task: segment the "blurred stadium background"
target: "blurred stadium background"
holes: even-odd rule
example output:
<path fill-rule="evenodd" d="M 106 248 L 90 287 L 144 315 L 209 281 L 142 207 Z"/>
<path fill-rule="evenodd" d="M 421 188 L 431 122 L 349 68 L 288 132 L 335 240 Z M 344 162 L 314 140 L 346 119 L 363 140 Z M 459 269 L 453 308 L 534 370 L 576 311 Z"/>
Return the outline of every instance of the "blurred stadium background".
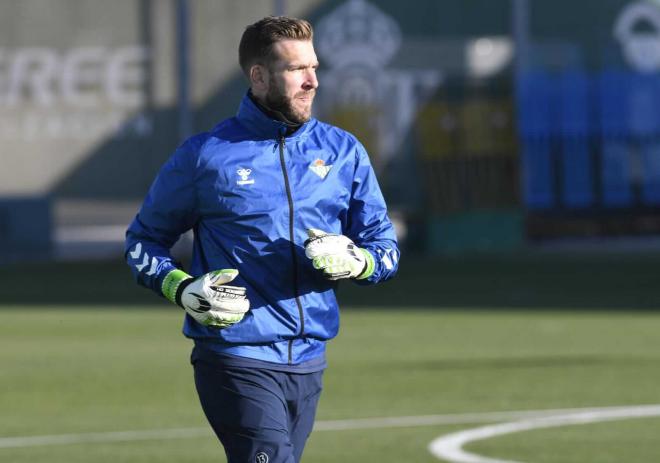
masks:
<path fill-rule="evenodd" d="M 476 251 L 511 252 L 560 247 L 620 249 L 630 247 L 656 248 L 660 229 L 660 162 L 656 159 L 660 134 L 659 7 L 654 1 L 584 0 L 579 3 L 519 0 L 416 1 L 411 4 L 393 1 L 185 1 L 123 0 L 109 4 L 87 0 L 28 0 L 3 3 L 0 105 L 0 136 L 3 146 L 0 188 L 1 262 L 117 258 L 125 229 L 157 170 L 181 140 L 233 114 L 246 86 L 236 64 L 236 45 L 245 24 L 267 14 L 285 13 L 309 17 L 316 26 L 316 45 L 321 62 L 320 87 L 315 115 L 355 132 L 368 147 L 407 251 L 434 255 Z"/>
<path fill-rule="evenodd" d="M 156 0 L 4 0 L 0 4 L 0 355 L 0 461 L 127 461 L 217 461 L 220 451 L 208 435 L 173 441 L 75 443 L 56 447 L 7 445 L 8 437 L 150 429 L 204 427 L 186 361 L 188 343 L 178 335 L 180 314 L 134 283 L 122 260 L 124 232 L 161 164 L 183 139 L 233 114 L 246 87 L 237 65 L 237 45 L 245 25 L 271 13 L 308 17 L 315 27 L 315 45 L 321 64 L 315 115 L 355 133 L 367 146 L 395 221 L 404 254 L 398 279 L 375 288 L 341 287 L 345 329 L 333 346 L 320 420 L 660 403 L 657 270 L 660 263 L 660 0 Z M 660 418 L 533 434 L 530 439 L 493 439 L 482 451 L 528 462 L 660 462 Z M 319 434 L 310 441 L 309 461 L 436 461 L 425 448 L 435 436 L 466 426 L 445 426 Z M 185 262 L 191 236 L 178 242 L 176 255 Z"/>

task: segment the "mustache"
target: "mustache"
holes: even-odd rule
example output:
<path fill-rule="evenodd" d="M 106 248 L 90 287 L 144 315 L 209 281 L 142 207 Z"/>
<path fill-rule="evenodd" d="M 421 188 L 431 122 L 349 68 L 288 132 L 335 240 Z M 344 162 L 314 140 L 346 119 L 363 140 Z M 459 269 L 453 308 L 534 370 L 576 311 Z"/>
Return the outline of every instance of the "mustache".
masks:
<path fill-rule="evenodd" d="M 294 98 L 307 97 L 314 97 L 316 92 L 315 90 L 309 90 L 307 91 L 303 91 L 299 92 L 294 95 Z"/>

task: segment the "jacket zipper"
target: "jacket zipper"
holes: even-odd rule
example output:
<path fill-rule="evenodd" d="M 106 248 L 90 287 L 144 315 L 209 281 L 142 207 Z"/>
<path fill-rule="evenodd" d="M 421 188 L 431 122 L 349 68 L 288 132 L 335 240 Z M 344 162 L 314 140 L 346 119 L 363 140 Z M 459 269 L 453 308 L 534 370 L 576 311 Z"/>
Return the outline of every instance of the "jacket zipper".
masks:
<path fill-rule="evenodd" d="M 280 134 L 279 141 L 279 148 L 280 162 L 284 180 L 289 209 L 289 236 L 292 261 L 293 265 L 292 270 L 293 286 L 296 304 L 299 312 L 300 324 L 300 331 L 298 335 L 302 336 L 304 332 L 304 317 L 302 305 L 299 297 L 298 278 L 298 268 L 294 237 L 294 205 L 288 175 L 285 163 L 284 153 L 286 146 L 284 134 Z M 293 338 L 288 343 L 288 363 L 292 365 L 292 352 Z"/>

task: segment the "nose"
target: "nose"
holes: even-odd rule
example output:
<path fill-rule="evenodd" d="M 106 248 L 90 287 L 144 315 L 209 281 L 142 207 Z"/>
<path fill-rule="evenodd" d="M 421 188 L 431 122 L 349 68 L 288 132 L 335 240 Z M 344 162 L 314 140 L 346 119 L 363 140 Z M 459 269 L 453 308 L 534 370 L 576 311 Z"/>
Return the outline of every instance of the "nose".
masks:
<path fill-rule="evenodd" d="M 317 88 L 318 86 L 318 80 L 316 74 L 316 70 L 312 68 L 308 69 L 305 75 L 305 79 L 303 83 L 303 88 L 306 90 L 313 90 Z"/>

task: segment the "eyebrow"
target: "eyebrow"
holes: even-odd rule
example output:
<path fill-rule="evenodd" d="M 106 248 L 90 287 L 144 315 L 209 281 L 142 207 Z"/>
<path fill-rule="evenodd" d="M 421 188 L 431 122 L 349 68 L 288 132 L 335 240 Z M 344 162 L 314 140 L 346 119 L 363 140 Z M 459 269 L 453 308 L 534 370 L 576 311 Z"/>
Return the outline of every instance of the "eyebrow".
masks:
<path fill-rule="evenodd" d="M 303 69 L 313 67 L 319 67 L 319 63 L 317 60 L 316 62 L 308 64 L 298 63 L 292 63 L 286 66 L 286 69 L 291 70 Z"/>

